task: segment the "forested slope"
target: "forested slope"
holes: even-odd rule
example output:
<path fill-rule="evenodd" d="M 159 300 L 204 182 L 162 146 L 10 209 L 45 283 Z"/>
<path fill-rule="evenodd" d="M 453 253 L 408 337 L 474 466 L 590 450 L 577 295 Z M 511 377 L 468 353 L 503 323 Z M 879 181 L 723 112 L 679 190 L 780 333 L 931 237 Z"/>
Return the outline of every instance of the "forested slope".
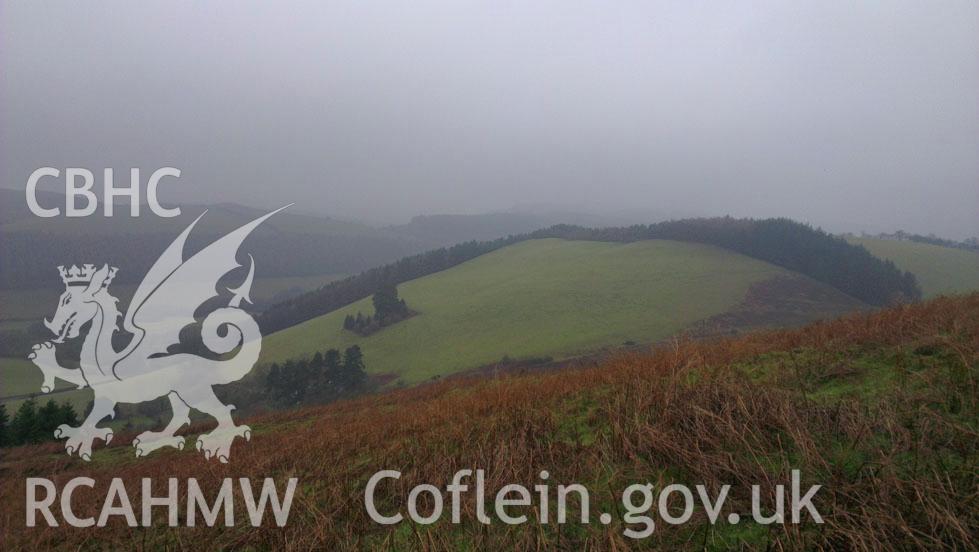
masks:
<path fill-rule="evenodd" d="M 551 238 L 611 242 L 630 242 L 652 239 L 664 239 L 716 245 L 809 276 L 868 304 L 880 306 L 893 302 L 921 298 L 921 291 L 912 273 L 900 271 L 892 262 L 874 257 L 864 248 L 806 225 L 786 219 L 749 219 L 713 218 L 709 219 L 692 219 L 618 228 L 593 229 L 574 226 L 560 225 L 526 234 L 482 242 L 469 242 L 412 256 L 327 285 L 317 290 L 275 305 L 264 312 L 259 320 L 264 332 L 273 332 L 330 312 L 367 296 L 384 286 L 401 283 L 446 269 L 509 245 L 531 239 Z"/>

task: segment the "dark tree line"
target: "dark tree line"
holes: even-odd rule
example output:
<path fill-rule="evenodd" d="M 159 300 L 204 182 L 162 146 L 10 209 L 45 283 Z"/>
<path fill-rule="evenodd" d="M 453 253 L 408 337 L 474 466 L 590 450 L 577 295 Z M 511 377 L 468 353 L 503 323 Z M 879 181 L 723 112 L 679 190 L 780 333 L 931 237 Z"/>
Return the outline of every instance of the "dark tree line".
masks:
<path fill-rule="evenodd" d="M 324 403 L 357 394 L 365 390 L 368 380 L 362 353 L 358 346 L 352 346 L 344 351 L 342 355 L 337 349 L 330 349 L 324 352 L 317 352 L 312 358 L 290 359 L 281 364 L 277 363 L 272 364 L 266 377 L 266 383 L 271 401 L 279 406 L 294 406 L 306 403 Z"/>
<path fill-rule="evenodd" d="M 957 241 L 945 239 L 932 235 L 925 236 L 899 230 L 892 234 L 883 233 L 873 236 L 880 239 L 903 240 L 939 246 L 979 252 L 979 238 L 975 237 L 968 238 L 962 241 Z"/>
<path fill-rule="evenodd" d="M 853 297 L 872 305 L 883 306 L 896 302 L 921 299 L 921 290 L 913 274 L 901 271 L 890 261 L 877 258 L 861 246 L 851 244 L 842 238 L 784 218 L 758 220 L 722 218 L 670 221 L 652 225 L 632 227 L 633 232 L 626 232 L 623 241 L 633 241 L 637 239 L 667 239 L 705 243 L 729 249 L 806 275 L 836 288 Z"/>
<path fill-rule="evenodd" d="M 54 440 L 54 432 L 57 427 L 63 424 L 77 426 L 79 422 L 77 413 L 74 408 L 68 401 L 59 405 L 54 400 L 50 400 L 39 408 L 35 399 L 31 398 L 24 401 L 11 419 L 6 410 L 5 405 L 0 404 L 0 447 L 37 443 Z"/>
<path fill-rule="evenodd" d="M 452 267 L 505 246 L 524 240 L 528 236 L 513 236 L 486 242 L 471 241 L 403 258 L 393 263 L 370 269 L 360 274 L 330 283 L 318 289 L 270 307 L 257 319 L 265 334 L 282 329 L 337 309 L 369 296 L 382 287 L 398 284 Z"/>
<path fill-rule="evenodd" d="M 365 316 L 359 310 L 355 316 L 348 314 L 345 318 L 343 326 L 346 330 L 351 331 L 363 336 L 369 335 L 383 328 L 405 319 L 416 314 L 408 308 L 404 299 L 399 298 L 396 286 L 388 285 L 373 294 L 372 299 L 374 314 Z"/>
<path fill-rule="evenodd" d="M 650 225 L 595 229 L 565 225 L 559 225 L 529 233 L 483 242 L 468 242 L 404 258 L 394 263 L 371 269 L 270 307 L 258 319 L 264 332 L 273 332 L 338 309 L 372 294 L 376 290 L 447 269 L 474 258 L 512 244 L 529 239 L 552 238 L 614 242 L 628 242 L 649 239 L 665 239 L 702 243 L 718 246 L 798 272 L 830 285 L 851 296 L 872 305 L 881 306 L 897 301 L 918 300 L 921 296 L 921 289 L 912 273 L 900 271 L 892 262 L 876 258 L 864 248 L 810 226 L 783 218 L 758 220 L 725 217 L 668 221 Z"/>

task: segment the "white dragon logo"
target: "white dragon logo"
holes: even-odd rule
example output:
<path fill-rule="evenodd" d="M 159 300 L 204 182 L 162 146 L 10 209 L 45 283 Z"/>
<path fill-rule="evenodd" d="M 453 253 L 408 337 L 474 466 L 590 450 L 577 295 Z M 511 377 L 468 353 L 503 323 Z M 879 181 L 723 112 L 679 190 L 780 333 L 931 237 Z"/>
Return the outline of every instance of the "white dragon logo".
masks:
<path fill-rule="evenodd" d="M 58 267 L 66 287 L 53 318 L 43 322 L 56 336 L 53 340 L 34 346 L 28 358 L 43 372 L 42 392 L 54 391 L 56 378 L 93 391 L 94 399 L 91 411 L 79 428 L 63 424 L 55 430 L 55 438 L 66 438 L 65 450 L 90 462 L 94 440 L 102 438 L 107 446 L 113 437 L 112 429 L 96 427 L 99 422 L 112 415 L 117 403 L 141 403 L 167 395 L 172 409 L 172 419 L 162 431 L 145 431 L 132 441 L 138 458 L 167 445 L 182 450 L 185 438 L 174 434 L 189 421 L 190 407 L 216 418 L 217 428 L 198 437 L 196 447 L 207 459 L 216 458 L 227 464 L 233 439 L 239 436 L 250 441 L 250 427 L 235 424 L 230 413 L 236 408 L 218 401 L 211 386 L 237 381 L 250 372 L 261 351 L 261 335 L 255 319 L 239 306 L 242 300 L 251 302 L 249 294 L 254 274 L 254 261 L 249 254 L 250 264 L 245 281 L 236 289 L 228 289 L 233 295 L 227 306 L 214 309 L 204 319 L 200 328 L 203 345 L 221 358 L 214 360 L 187 353 L 167 354 L 169 348 L 180 342 L 179 333 L 185 326 L 195 322 L 194 312 L 217 294 L 218 280 L 241 265 L 235 259 L 242 242 L 257 226 L 284 207 L 260 217 L 218 239 L 185 261 L 182 257 L 186 238 L 207 211 L 191 223 L 168 247 L 148 271 L 132 297 L 122 325 L 132 338 L 119 352 L 113 345 L 113 335 L 119 331 L 117 301 L 107 289 L 117 270 L 111 266 Z M 90 329 L 83 342 L 79 359 L 80 370 L 59 366 L 54 349 L 66 339 L 78 338 L 80 328 L 91 321 Z"/>

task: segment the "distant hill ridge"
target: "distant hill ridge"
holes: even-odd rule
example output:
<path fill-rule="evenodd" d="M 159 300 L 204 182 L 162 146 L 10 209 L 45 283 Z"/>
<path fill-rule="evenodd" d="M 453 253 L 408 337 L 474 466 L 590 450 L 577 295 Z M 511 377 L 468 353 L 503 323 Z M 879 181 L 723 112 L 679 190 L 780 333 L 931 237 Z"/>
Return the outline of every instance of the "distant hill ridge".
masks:
<path fill-rule="evenodd" d="M 231 203 L 207 204 L 179 203 L 183 213 L 176 218 L 162 218 L 149 214 L 144 206 L 142 217 L 129 217 L 128 204 L 117 203 L 115 216 L 106 219 L 101 212 L 82 218 L 40 218 L 29 211 L 22 190 L 0 189 L 0 289 L 26 289 L 57 286 L 59 282 L 52 266 L 106 261 L 120 268 L 116 283 L 135 284 L 157 256 L 194 218 L 208 211 L 189 238 L 188 247 L 194 249 L 270 210 Z M 581 215 L 545 215 L 498 213 L 475 215 L 422 215 L 405 224 L 380 228 L 363 223 L 314 214 L 297 204 L 260 226 L 246 242 L 246 248 L 259 259 L 259 275 L 263 277 L 292 277 L 355 273 L 431 249 L 472 240 L 489 240 L 512 234 L 529 232 L 561 222 L 593 223 L 591 218 Z M 45 206 L 64 205 L 64 194 L 40 191 L 38 201 Z"/>
<path fill-rule="evenodd" d="M 653 239 L 663 239 L 702 243 L 722 247 L 809 276 L 868 304 L 880 306 L 895 302 L 921 299 L 921 290 L 913 274 L 901 271 L 891 262 L 874 257 L 864 248 L 810 226 L 784 218 L 758 220 L 724 217 L 679 220 L 646 225 L 595 229 L 568 225 L 558 225 L 524 234 L 482 242 L 472 241 L 411 256 L 326 285 L 321 288 L 268 308 L 258 319 L 264 332 L 274 332 L 333 311 L 369 295 L 384 286 L 398 284 L 450 268 L 474 258 L 524 240 L 547 238 L 612 242 L 629 242 Z"/>

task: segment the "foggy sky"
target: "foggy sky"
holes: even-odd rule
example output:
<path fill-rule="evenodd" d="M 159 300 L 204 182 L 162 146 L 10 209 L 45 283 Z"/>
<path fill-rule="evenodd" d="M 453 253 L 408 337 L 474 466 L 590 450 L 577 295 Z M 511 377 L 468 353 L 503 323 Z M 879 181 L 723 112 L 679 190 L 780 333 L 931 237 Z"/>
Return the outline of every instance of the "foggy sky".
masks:
<path fill-rule="evenodd" d="M 22 189 L 30 172 L 41 166 L 127 169 L 181 167 L 184 177 L 161 192 L 162 197 L 273 206 L 295 201 L 306 209 L 352 218 L 394 220 L 424 213 L 476 213 L 537 204 L 542 209 L 696 215 L 787 216 L 838 231 L 906 230 L 958 238 L 979 234 L 979 5 L 975 2 L 806 2 L 460 1 L 356 2 L 49 2 L 4 1 L 0 10 L 0 186 Z"/>

